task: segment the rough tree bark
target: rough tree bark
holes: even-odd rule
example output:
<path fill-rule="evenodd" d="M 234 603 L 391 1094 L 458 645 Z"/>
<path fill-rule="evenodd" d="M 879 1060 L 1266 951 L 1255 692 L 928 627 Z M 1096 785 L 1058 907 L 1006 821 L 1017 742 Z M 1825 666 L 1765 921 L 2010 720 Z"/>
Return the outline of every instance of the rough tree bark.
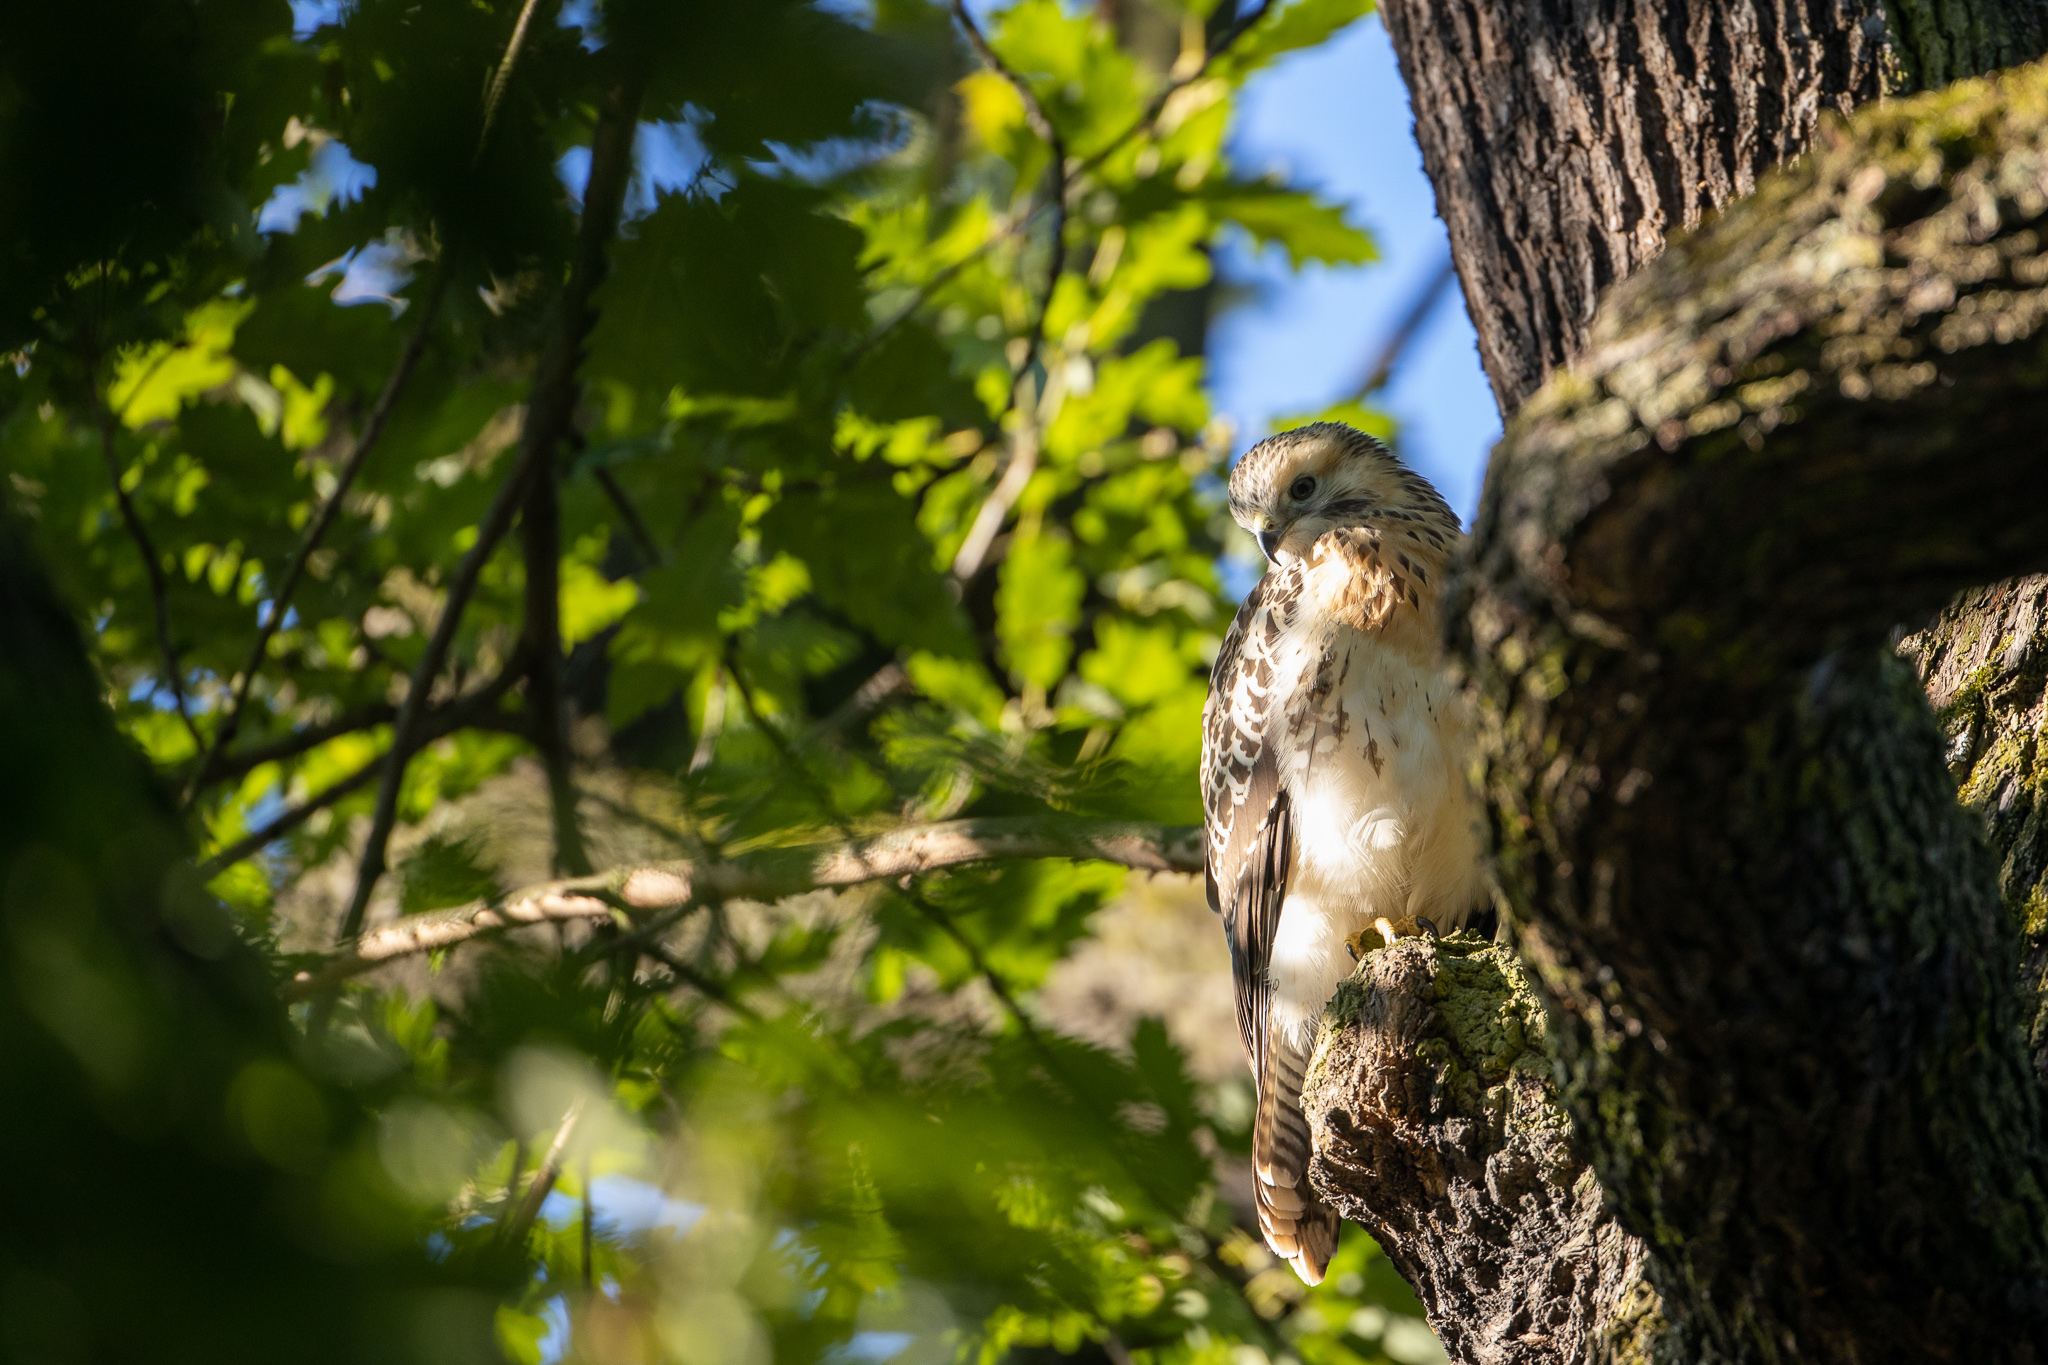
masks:
<path fill-rule="evenodd" d="M 2007 584 L 1958 599 L 1905 648 L 1941 711 L 1945 737 L 1884 638 L 1958 589 L 2048 562 L 2042 481 L 2048 76 L 1867 112 L 1797 173 L 1759 180 L 1770 164 L 1805 150 L 1825 110 L 2035 55 L 2047 33 L 2040 4 L 1921 4 L 1867 4 L 1624 5 L 1393 2 L 1387 11 L 1495 389 L 1509 414 L 1561 365 L 1576 364 L 1511 424 L 1488 480 L 1462 637 L 1487 728 L 1487 787 L 1509 920 L 1549 1008 L 1547 1045 L 1523 1027 L 1519 1053 L 1471 1042 L 1472 1021 L 1502 1015 L 1442 946 L 1378 954 L 1338 1002 L 1317 1063 L 1318 1183 L 1413 1279 L 1458 1359 L 2034 1358 L 2048 1339 L 2048 1189 L 2037 1090 L 2020 1017 L 2037 1009 L 2048 952 L 2040 814 L 2044 583 Z M 1601 291 L 1657 254 L 1665 233 L 1763 184 L 1762 192 L 1601 303 Z M 2011 951 L 2020 927 L 2030 935 L 2024 990 Z M 1994 840 L 1955 803 L 1956 780 Z"/>
<path fill-rule="evenodd" d="M 1892 0 L 1890 34 L 1884 0 L 1547 0 L 1387 0 L 1381 7 L 1416 112 L 1416 133 L 1449 235 L 1486 369 L 1503 413 L 1515 412 L 1551 372 L 1577 358 L 1601 292 L 1660 253 L 1668 233 L 1697 226 L 1707 213 L 1753 191 L 1760 174 L 1804 152 L 1823 114 L 1847 111 L 1887 90 L 1905 93 L 2026 61 L 2048 49 L 2048 16 L 2037 2 Z"/>

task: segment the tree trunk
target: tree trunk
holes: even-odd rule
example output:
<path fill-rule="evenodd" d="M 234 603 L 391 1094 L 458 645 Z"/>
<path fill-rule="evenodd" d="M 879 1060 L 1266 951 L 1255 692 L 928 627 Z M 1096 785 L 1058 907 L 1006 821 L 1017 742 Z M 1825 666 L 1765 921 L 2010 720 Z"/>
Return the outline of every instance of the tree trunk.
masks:
<path fill-rule="evenodd" d="M 1460 636 L 1484 719 L 1487 792 L 1508 918 L 1550 1010 L 1551 1090 L 1487 1079 L 1456 1038 L 1468 987 L 1442 969 L 1370 960 L 1325 1036 L 1315 1099 L 1318 1188 L 1375 1232 L 1417 1284 L 1448 1347 L 1465 1360 L 2032 1358 L 2048 1338 L 2048 1179 L 2033 1062 L 2020 1036 L 2048 958 L 2039 780 L 2045 586 L 2007 585 L 1959 600 L 1906 648 L 1943 711 L 1946 739 L 1883 639 L 1960 588 L 2048 562 L 2048 516 L 2039 507 L 2048 186 L 2043 77 L 1874 110 L 1601 305 L 1600 291 L 1660 253 L 1665 232 L 1751 191 L 1772 163 L 1805 151 L 1826 109 L 2034 55 L 2043 45 L 2042 6 L 1892 4 L 1889 42 L 1877 3 L 1675 5 L 1640 22 L 1620 5 L 1386 5 L 1494 388 L 1510 414 L 1560 366 L 1577 366 L 1509 425 L 1483 504 Z M 1948 768 L 1991 823 L 2005 903 L 1978 822 L 1959 810 Z M 2016 990 L 2014 929 L 2030 930 L 2027 991 Z M 1540 1119 L 1546 1101 L 1571 1113 L 1570 1142 Z M 1588 1165 L 1607 1199 L 1583 1198 Z"/>
<path fill-rule="evenodd" d="M 2038 1 L 1893 0 L 1894 33 L 1887 33 L 1885 0 L 1553 0 L 1387 0 L 1381 7 L 1416 114 L 1416 134 L 1452 246 L 1485 367 L 1504 415 L 1514 413 L 1553 371 L 1577 359 L 1601 292 L 1657 255 L 1671 231 L 1695 228 L 1708 212 L 1752 192 L 1760 175 L 1805 151 L 1824 113 L 1845 112 L 1887 90 L 1902 94 L 2025 61 L 2048 50 L 2048 22 Z"/>

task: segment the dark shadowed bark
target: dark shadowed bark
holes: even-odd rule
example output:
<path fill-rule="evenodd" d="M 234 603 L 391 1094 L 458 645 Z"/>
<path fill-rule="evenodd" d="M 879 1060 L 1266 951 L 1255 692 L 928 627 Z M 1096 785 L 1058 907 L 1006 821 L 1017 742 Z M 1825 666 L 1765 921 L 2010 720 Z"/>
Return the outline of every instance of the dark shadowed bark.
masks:
<path fill-rule="evenodd" d="M 1889 47 L 1868 6 L 1506 5 L 1388 5 L 1495 388 L 1516 415 L 1491 470 L 1458 632 L 1482 713 L 1488 801 L 1509 922 L 1549 1010 L 1550 1090 L 1487 1080 L 1458 1035 L 1466 985 L 1368 960 L 1356 1008 L 1327 1031 L 1318 1106 L 1318 1187 L 1377 1233 L 1416 1282 L 1459 1359 L 2038 1359 L 2048 1338 L 2048 1166 L 2025 1023 L 2036 1011 L 2048 925 L 2041 888 L 2042 585 L 2009 584 L 1958 600 L 1907 646 L 1943 718 L 1885 644 L 1897 621 L 1927 619 L 1956 591 L 2048 563 L 2048 347 L 2048 77 L 2038 72 L 1867 110 L 1845 129 L 1815 122 L 1818 109 L 2032 55 L 2043 34 L 2039 4 L 1898 6 Z M 1664 232 L 1758 188 L 1654 264 Z M 1629 1240 L 1605 1241 L 1615 1223 L 1637 1238 L 1652 1295 L 1624 1284 Z M 1571 1141 L 1545 1136 L 1545 1099 L 1571 1114 Z M 1761 174 L 1817 137 L 1818 153 L 1789 173 Z M 1596 1172 L 1606 1200 L 1582 1201 L 1578 1159 Z"/>

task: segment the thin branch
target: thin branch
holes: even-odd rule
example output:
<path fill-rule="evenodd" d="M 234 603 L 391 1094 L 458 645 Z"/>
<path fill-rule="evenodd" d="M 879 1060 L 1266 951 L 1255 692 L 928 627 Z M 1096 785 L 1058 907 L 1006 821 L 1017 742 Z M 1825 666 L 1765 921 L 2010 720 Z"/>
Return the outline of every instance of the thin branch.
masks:
<path fill-rule="evenodd" d="M 563 683 L 563 652 L 560 630 L 560 507 L 557 462 L 549 457 L 533 478 L 522 517 L 521 533 L 525 571 L 523 629 L 529 667 L 526 700 L 534 742 L 542 758 L 547 781 L 554 848 L 554 871 L 572 876 L 591 872 L 578 820 L 571 762 L 567 705 Z"/>
<path fill-rule="evenodd" d="M 591 299 L 607 270 L 607 248 L 615 235 L 626 186 L 632 171 L 632 150 L 640 99 L 638 78 L 625 76 L 607 92 L 593 138 L 591 168 L 574 260 L 561 299 L 558 322 L 537 367 L 517 461 L 477 529 L 477 537 L 450 583 L 447 602 L 433 636 L 412 674 L 382 778 L 370 836 L 363 851 L 353 896 L 339 929 L 343 943 L 360 932 L 371 894 L 385 870 L 387 845 L 397 818 L 397 804 L 414 732 L 486 561 L 508 530 L 532 480 L 549 466 L 572 417 L 578 389 L 575 376 L 592 318 Z"/>
<path fill-rule="evenodd" d="M 487 86 L 482 125 L 479 136 L 476 158 L 480 159 L 524 41 L 538 0 L 525 0 L 517 19 L 503 56 Z"/>
<path fill-rule="evenodd" d="M 980 58 L 1018 91 L 1033 131 L 1048 144 L 1050 154 L 1045 199 L 1053 214 L 1049 261 L 1013 381 L 1009 410 L 1014 416 L 1009 467 L 980 509 L 954 561 L 953 575 L 962 582 L 980 571 L 1006 517 L 1036 471 L 1039 452 L 1039 417 L 1032 374 L 1044 345 L 1044 325 L 1063 266 L 1069 178 L 1065 141 L 1026 80 L 1006 65 L 987 41 L 962 0 L 953 0 L 952 11 Z"/>
<path fill-rule="evenodd" d="M 231 866 L 259 852 L 268 845 L 290 833 L 320 811 L 326 809 L 367 784 L 379 771 L 382 761 L 381 757 L 366 764 L 295 806 L 290 807 L 268 822 L 200 863 L 197 872 L 202 882 L 209 881 Z"/>
<path fill-rule="evenodd" d="M 550 881 L 500 897 L 404 918 L 370 931 L 316 969 L 301 973 L 281 988 L 286 1000 L 305 999 L 395 959 L 448 948 L 516 926 L 562 921 L 591 921 L 676 909 L 698 901 L 742 899 L 768 902 L 805 891 L 846 887 L 977 863 L 1057 858 L 1104 861 L 1146 871 L 1194 873 L 1204 866 L 1200 828 L 1042 816 L 970 819 L 904 827 L 882 833 L 798 847 L 754 849 L 720 861 L 675 860 L 619 867 L 589 876 Z"/>
<path fill-rule="evenodd" d="M 592 471 L 594 478 L 619 513 L 632 539 L 651 565 L 659 566 L 663 561 L 661 551 L 645 522 L 609 469 L 598 467 Z"/>
<path fill-rule="evenodd" d="M 972 578 L 983 566 L 1011 510 L 1038 468 L 1039 442 L 1037 418 L 1028 411 L 1036 400 L 1026 389 L 1032 382 L 1028 367 L 1018 375 L 1012 398 L 1012 409 L 1023 414 L 1012 433 L 1010 459 L 1003 475 L 979 508 L 950 568 L 954 578 L 963 583 Z"/>
<path fill-rule="evenodd" d="M 307 527 L 271 597 L 270 608 L 236 682 L 227 711 L 186 785 L 180 804 L 188 808 L 213 773 L 221 757 L 237 733 L 253 683 L 264 662 L 269 643 L 286 616 L 293 595 L 313 553 L 336 518 L 344 500 L 380 436 L 398 398 L 422 356 L 434 326 L 450 273 L 444 262 L 429 287 L 418 324 L 411 333 L 336 478 L 337 483 Z"/>
<path fill-rule="evenodd" d="M 300 804 L 281 813 L 266 824 L 200 863 L 197 870 L 202 880 L 210 880 L 230 866 L 254 854 L 367 783 L 381 770 L 388 758 L 389 750 Z M 507 667 L 499 676 L 480 689 L 429 713 L 416 732 L 415 747 L 422 747 L 463 728 L 507 728 L 491 723 L 497 704 L 519 675 L 516 665 Z"/>
<path fill-rule="evenodd" d="M 569 1144 L 578 1126 L 584 1107 L 584 1100 L 579 1098 L 570 1104 L 518 1207 L 500 1229 L 500 1241 L 509 1245 L 523 1244 L 548 1196 L 559 1177 Z"/>
<path fill-rule="evenodd" d="M 1133 138 L 1153 126 L 1174 94 L 1196 81 L 1272 8 L 1272 0 L 1266 0 L 1226 30 L 1192 73 L 1170 81 L 1148 105 L 1139 118 L 1095 152 L 1080 160 L 1067 176 L 1070 185 L 1097 169 Z M 905 307 L 874 328 L 852 349 L 846 364 L 855 364 L 892 332 L 927 305 L 935 294 L 970 264 L 1007 239 L 1024 230 L 1051 205 L 1042 202 L 999 223 L 994 230 L 963 257 L 944 268 L 924 284 Z"/>
<path fill-rule="evenodd" d="M 263 764 L 296 757 L 339 737 L 389 723 L 398 714 L 396 705 L 380 701 L 355 708 L 327 721 L 304 726 L 273 739 L 246 746 L 232 753 L 222 755 L 215 760 L 208 782 L 229 781 L 243 776 Z"/>
<path fill-rule="evenodd" d="M 1355 393 L 1356 398 L 1362 399 L 1376 393 L 1389 383 L 1395 370 L 1438 306 L 1456 276 L 1454 264 L 1447 249 L 1439 265 L 1412 298 L 1400 321 L 1389 335 Z"/>
<path fill-rule="evenodd" d="M 174 700 L 178 716 L 197 746 L 204 750 L 205 742 L 192 718 L 170 632 L 166 581 L 158 552 L 124 485 L 124 471 L 116 449 L 116 418 L 107 410 L 95 384 L 88 386 L 101 439 L 102 449 L 120 516 L 143 561 L 151 597 L 154 632 L 165 671 L 165 680 Z"/>

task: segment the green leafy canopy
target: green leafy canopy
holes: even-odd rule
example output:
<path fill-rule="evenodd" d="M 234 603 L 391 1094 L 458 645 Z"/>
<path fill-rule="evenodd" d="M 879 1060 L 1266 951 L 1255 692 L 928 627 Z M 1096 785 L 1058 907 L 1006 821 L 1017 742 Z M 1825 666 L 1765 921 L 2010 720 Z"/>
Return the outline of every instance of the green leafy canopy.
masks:
<path fill-rule="evenodd" d="M 1242 82 L 1362 16 L 1365 0 L 1150 5 L 1166 53 L 1058 0 L 1020 0 L 984 19 L 992 69 L 945 8 L 915 0 L 849 5 L 355 1 L 333 6 L 134 0 L 84 33 L 75 5 L 0 20 L 0 225 L 12 257 L 0 276 L 0 457 L 8 504 L 84 626 L 112 714 L 174 795 L 237 933 L 286 975 L 332 945 L 412 679 L 444 618 L 454 624 L 396 792 L 391 864 L 371 916 L 436 911 L 575 866 L 731 855 L 954 816 L 1049 814 L 1193 823 L 1204 673 L 1230 616 L 1216 564 L 1237 547 L 1219 489 L 1231 437 L 1204 397 L 1200 321 L 1220 236 L 1235 232 L 1305 268 L 1369 262 L 1373 243 L 1335 204 L 1233 168 L 1227 138 Z M 483 1311 L 432 1318 L 451 1356 L 496 1316 L 486 1349 L 518 1359 L 836 1361 L 1120 1355 L 1146 1361 L 1419 1359 L 1413 1301 L 1356 1229 L 1322 1288 L 1306 1294 L 1216 1199 L 1214 1158 L 1247 1142 L 1240 1090 L 1202 1082 L 1156 1020 L 1109 1048 L 1075 1042 L 1045 1021 L 1033 994 L 1127 881 L 1106 863 L 990 863 L 771 907 L 719 904 L 422 960 L 298 1011 L 299 1049 L 239 1074 L 209 1122 L 267 1173 L 264 1199 L 334 1257 L 398 1246 Z M 581 333 L 574 301 L 608 109 L 638 125 L 624 215 Z M 571 429 L 496 542 L 489 509 L 519 471 L 547 352 L 575 354 Z"/>

